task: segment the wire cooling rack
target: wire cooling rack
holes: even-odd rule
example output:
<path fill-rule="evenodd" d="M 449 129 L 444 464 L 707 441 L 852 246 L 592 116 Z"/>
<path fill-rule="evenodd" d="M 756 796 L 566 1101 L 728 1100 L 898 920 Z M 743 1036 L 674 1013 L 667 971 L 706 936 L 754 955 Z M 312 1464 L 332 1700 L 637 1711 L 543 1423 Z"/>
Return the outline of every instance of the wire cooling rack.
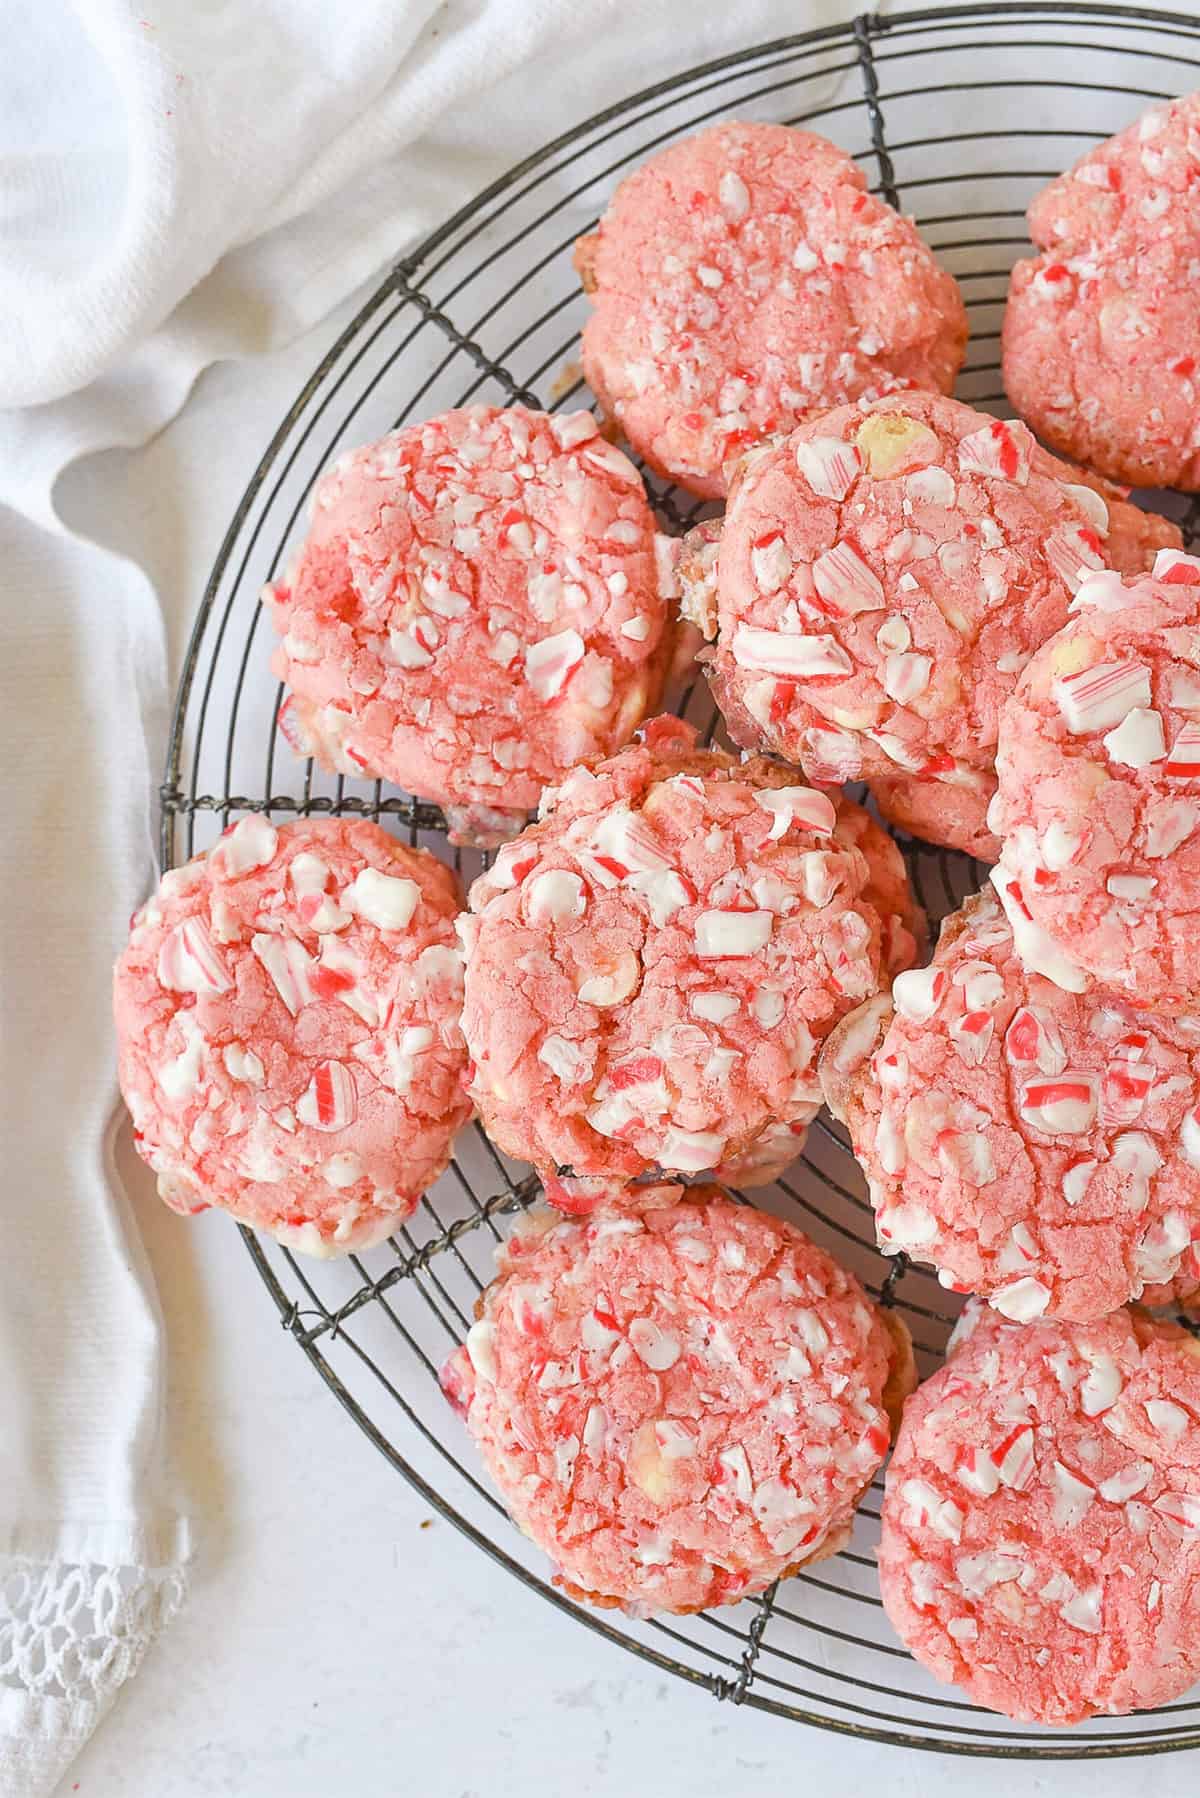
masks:
<path fill-rule="evenodd" d="M 440 812 L 382 785 L 332 778 L 297 760 L 275 733 L 280 690 L 267 669 L 272 642 L 256 597 L 297 535 L 314 478 L 342 448 L 470 400 L 562 408 L 591 403 L 574 362 L 585 307 L 570 261 L 573 239 L 592 226 L 617 179 L 659 146 L 723 116 L 807 124 L 849 149 L 887 200 L 915 214 L 924 235 L 963 285 L 971 320 L 970 356 L 957 391 L 976 406 L 1004 411 L 997 347 L 1008 270 L 1025 245 L 1024 208 L 1041 185 L 1091 144 L 1123 126 L 1150 103 L 1200 86 L 1200 24 L 1181 16 L 1114 6 L 1004 4 L 879 16 L 762 45 L 693 70 L 595 116 L 514 168 L 397 264 L 324 357 L 273 436 L 232 520 L 205 593 L 179 686 L 161 807 L 164 867 L 207 847 L 239 813 L 367 815 L 449 857 Z M 880 1606 L 874 1565 L 880 1482 L 867 1497 L 848 1551 L 750 1601 L 692 1618 L 633 1621 L 584 1610 L 565 1598 L 480 1478 L 471 1445 L 437 1389 L 436 1369 L 465 1331 L 509 1218 L 538 1195 L 532 1174 L 498 1154 L 475 1125 L 461 1136 L 454 1163 L 389 1245 L 333 1263 L 309 1263 L 244 1231 L 246 1244 L 287 1330 L 343 1406 L 426 1501 L 525 1584 L 608 1640 L 730 1702 L 905 1746 L 1026 1759 L 1129 1755 L 1200 1745 L 1200 1698 L 1126 1719 L 1098 1720 L 1070 1733 L 1015 1726 L 929 1680 L 895 1641 Z M 878 1256 L 863 1185 L 842 1133 L 822 1116 L 787 1179 L 755 1199 L 793 1218 L 905 1315 L 925 1373 L 937 1364 L 951 1321 L 947 1295 L 926 1271 Z M 934 921 L 980 882 L 983 871 L 965 858 L 904 843 L 913 882 Z M 668 528 L 685 529 L 701 510 L 685 493 L 650 483 Z M 676 696 L 677 707 L 711 732 L 712 703 L 701 685 Z M 1193 538 L 1200 533 L 1200 504 L 1159 496 Z M 481 863 L 454 856 L 467 880 Z"/>

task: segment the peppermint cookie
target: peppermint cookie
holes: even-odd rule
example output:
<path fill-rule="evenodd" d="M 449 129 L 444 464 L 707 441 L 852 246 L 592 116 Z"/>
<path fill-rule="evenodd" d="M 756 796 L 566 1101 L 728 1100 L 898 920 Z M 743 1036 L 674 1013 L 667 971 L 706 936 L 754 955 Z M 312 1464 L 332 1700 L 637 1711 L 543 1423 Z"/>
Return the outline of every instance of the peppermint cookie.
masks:
<path fill-rule="evenodd" d="M 984 892 L 946 920 L 930 966 L 898 976 L 892 994 L 854 1012 L 829 1038 L 821 1058 L 822 1085 L 830 1108 L 848 1124 L 855 1153 L 865 1170 L 882 1248 L 934 1264 L 945 1286 L 984 1295 L 1006 1316 L 1025 1322 L 1045 1312 L 1081 1321 L 1105 1314 L 1152 1283 L 1172 1280 L 1200 1227 L 1200 1013 L 1175 1017 L 1141 1011 L 1110 992 L 1075 995 L 1022 966 L 1007 918 L 994 895 Z"/>
<path fill-rule="evenodd" d="M 1003 374 L 1009 398 L 1045 441 L 1115 478 L 1139 486 L 1200 487 L 1200 300 L 1195 273 L 1200 262 L 1200 219 L 1194 198 L 1200 173 L 1200 96 L 1192 95 L 1147 113 L 1131 127 L 1095 148 L 1039 194 L 1028 211 L 1029 232 L 1040 255 L 1015 264 L 1003 326 Z"/>
<path fill-rule="evenodd" d="M 989 809 L 996 792 L 996 779 L 993 772 L 963 767 L 954 783 L 903 776 L 897 780 L 872 780 L 870 791 L 882 818 L 891 826 L 916 839 L 957 850 L 992 865 L 1000 858 L 1001 842 L 989 825 Z"/>
<path fill-rule="evenodd" d="M 462 1089 L 466 1057 L 460 1028 L 461 960 L 453 929 L 460 899 L 453 875 L 425 852 L 399 844 L 373 823 L 344 819 L 306 820 L 275 828 L 264 816 L 247 816 L 229 829 L 210 853 L 164 875 L 156 895 L 134 916 L 129 944 L 116 964 L 114 994 L 121 1090 L 132 1116 L 138 1150 L 158 1175 L 163 1200 L 185 1215 L 214 1205 L 298 1250 L 320 1257 L 361 1250 L 390 1235 L 449 1161 L 454 1134 L 471 1113 Z"/>
<path fill-rule="evenodd" d="M 913 393 L 839 408 L 803 425 L 788 438 L 744 457 L 713 559 L 712 532 L 680 554 L 684 612 L 715 641 L 708 674 L 735 741 L 786 756 L 820 784 L 859 780 L 961 788 L 945 802 L 939 820 L 964 844 L 977 839 L 994 760 L 999 709 L 1032 651 L 1065 622 L 1071 595 L 1087 571 L 1116 563 L 1144 567 L 1148 537 L 1179 538 L 1167 521 L 1151 523 L 1116 496 L 1110 499 L 1038 448 L 1024 425 L 998 422 L 939 395 Z M 925 830 L 938 816 L 932 799 L 917 802 Z"/>
<path fill-rule="evenodd" d="M 1125 583 L 1112 573 L 1091 577 L 1078 590 L 1072 620 L 1036 653 L 1002 712 L 998 761 L 999 797 L 991 818 L 1004 840 L 1002 889 L 1027 964 L 1082 991 L 1093 978 L 1143 1005 L 1185 1007 L 1200 985 L 1196 916 L 1200 909 L 1200 559 L 1164 550 L 1151 576 Z"/>
<path fill-rule="evenodd" d="M 283 579 L 264 590 L 264 601 L 282 639 L 271 666 L 292 691 L 280 723 L 293 748 L 340 773 L 383 778 L 442 806 L 463 840 L 496 841 L 514 833 L 543 792 L 583 758 L 617 750 L 658 701 L 671 651 L 667 603 L 670 563 L 633 464 L 601 437 L 590 412 L 557 415 L 476 406 L 416 425 L 342 457 L 314 489 L 308 536 Z"/>
<path fill-rule="evenodd" d="M 898 1318 L 871 1305 L 857 1282 L 788 1223 L 700 1187 L 675 1207 L 581 1222 L 531 1213 L 499 1253 L 499 1276 L 478 1301 L 478 1320 L 443 1372 L 443 1388 L 460 1411 L 515 1522 L 554 1562 L 557 1580 L 571 1595 L 600 1606 L 689 1613 L 757 1593 L 803 1564 L 835 1554 L 849 1538 L 855 1509 L 887 1451 L 893 1422 L 915 1379 L 909 1338 Z"/>
<path fill-rule="evenodd" d="M 1143 1305 L 1194 1315 L 1200 1305 L 1200 1234 L 1198 1234 L 1183 1255 L 1178 1273 L 1172 1281 L 1156 1285 L 1149 1285 L 1144 1288 L 1139 1302 Z"/>
<path fill-rule="evenodd" d="M 915 956 L 915 912 L 898 859 L 869 860 L 860 818 L 779 765 L 695 749 L 695 732 L 675 718 L 648 725 L 644 742 L 593 768 L 580 768 L 557 790 L 545 819 L 504 847 L 470 892 L 471 911 L 460 924 L 467 955 L 464 1029 L 472 1058 L 471 1094 L 496 1145 L 544 1173 L 600 1182 L 597 1192 L 658 1172 L 692 1175 L 735 1163 L 773 1127 L 807 1123 L 820 1105 L 816 1047 L 841 1016 Z M 875 902 L 905 909 L 898 923 L 884 923 Z"/>
<path fill-rule="evenodd" d="M 584 328 L 581 359 L 591 388 L 638 453 L 664 477 L 708 498 L 725 493 L 725 463 L 768 433 L 790 430 L 800 417 L 862 396 L 915 387 L 950 391 L 965 351 L 968 320 L 956 282 L 937 265 L 912 223 L 868 193 L 865 174 L 847 154 L 819 137 L 774 124 L 724 123 L 666 148 L 623 181 L 595 233 L 578 241 L 575 262 L 595 309 Z"/>
<path fill-rule="evenodd" d="M 937 1678 L 960 1685 L 974 1701 L 1019 1721 L 1068 1726 L 1094 1715 L 1118 1715 L 1170 1702 L 1200 1676 L 1200 1345 L 1181 1329 L 1123 1311 L 1089 1324 L 1044 1321 L 1017 1327 L 975 1307 L 963 1316 L 946 1364 L 907 1403 L 887 1476 L 879 1554 L 880 1589 L 888 1617 L 910 1651 Z"/>

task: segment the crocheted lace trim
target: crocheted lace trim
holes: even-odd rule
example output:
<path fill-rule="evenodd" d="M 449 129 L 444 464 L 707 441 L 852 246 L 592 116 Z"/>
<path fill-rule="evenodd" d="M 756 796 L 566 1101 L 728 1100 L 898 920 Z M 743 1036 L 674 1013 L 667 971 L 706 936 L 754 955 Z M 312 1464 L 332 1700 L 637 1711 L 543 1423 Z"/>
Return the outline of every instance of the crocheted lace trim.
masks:
<path fill-rule="evenodd" d="M 0 1688 L 106 1707 L 121 1684 L 135 1672 L 148 1646 L 176 1613 L 186 1593 L 186 1569 L 177 1565 L 158 1568 L 0 1556 Z"/>

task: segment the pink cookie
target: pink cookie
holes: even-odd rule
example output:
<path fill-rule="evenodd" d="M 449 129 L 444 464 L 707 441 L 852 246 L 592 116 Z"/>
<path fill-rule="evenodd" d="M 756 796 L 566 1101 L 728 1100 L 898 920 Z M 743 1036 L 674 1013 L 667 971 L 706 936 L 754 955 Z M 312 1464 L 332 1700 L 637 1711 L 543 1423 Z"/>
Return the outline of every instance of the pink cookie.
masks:
<path fill-rule="evenodd" d="M 1162 1705 L 1184 1693 L 1200 1673 L 1200 1345 L 1180 1329 L 1123 1311 L 1087 1325 L 1047 1321 L 1017 1327 L 980 1308 L 970 1309 L 957 1330 L 947 1362 L 907 1403 L 887 1476 L 879 1554 L 880 1589 L 889 1618 L 914 1657 L 939 1679 L 956 1683 L 976 1702 L 1020 1721 L 1060 1725 Z"/>
<path fill-rule="evenodd" d="M 946 801 L 944 819 L 960 838 L 961 806 L 978 816 L 993 766 L 999 710 L 1031 652 L 1066 621 L 1070 596 L 1088 570 L 1116 565 L 1144 567 L 1149 539 L 1180 541 L 1174 525 L 1147 519 L 1040 450 L 1024 425 L 1000 423 L 940 395 L 910 394 L 843 407 L 803 425 L 788 438 L 744 457 L 716 548 L 712 526 L 680 552 L 684 612 L 715 642 L 708 671 L 734 740 L 784 755 L 820 784 L 857 780 L 935 784 L 967 790 L 970 799 Z M 929 799 L 916 804 L 927 830 L 940 815 Z"/>
<path fill-rule="evenodd" d="M 1077 615 L 1036 653 L 1003 710 L 997 768 L 1001 787 L 991 820 L 1005 840 L 1000 888 L 1026 964 L 1078 991 L 1094 979 L 1145 1006 L 1186 1007 L 1200 987 L 1200 942 L 1195 927 L 1200 905 L 1200 560 L 1164 550 L 1152 576 L 1126 583 L 1109 573 L 1084 582 L 1072 607 Z"/>
<path fill-rule="evenodd" d="M 1200 1015 L 1175 1018 L 1140 1011 L 1113 994 L 1074 995 L 1022 967 L 1003 908 L 985 891 L 945 921 L 931 966 L 899 975 L 893 986 L 894 1015 L 885 997 L 863 1007 L 832 1033 L 821 1057 L 821 1080 L 830 1109 L 845 1120 L 867 1178 L 882 1247 L 934 1264 L 950 1288 L 984 1294 L 1007 1316 L 1025 1322 L 1045 1312 L 1079 1320 L 1103 1315 L 1152 1283 L 1173 1279 L 1200 1228 Z"/>
<path fill-rule="evenodd" d="M 599 1193 L 658 1170 L 689 1176 L 738 1162 L 773 1125 L 807 1124 L 821 1103 L 815 1068 L 816 1047 L 841 1016 L 915 956 L 915 911 L 897 858 L 884 875 L 856 844 L 863 827 L 857 818 L 780 766 L 695 749 L 695 732 L 674 718 L 647 726 L 646 741 L 593 768 L 580 768 L 555 794 L 547 817 L 504 848 L 470 892 L 471 913 L 460 924 L 467 953 L 464 1029 L 474 1066 L 470 1091 L 497 1146 L 548 1175 L 557 1169 L 600 1184 Z M 901 921 L 884 925 L 873 898 L 905 908 Z"/>
<path fill-rule="evenodd" d="M 953 785 L 942 781 L 903 777 L 897 781 L 873 780 L 870 790 L 881 815 L 888 824 L 917 839 L 957 850 L 986 863 L 996 863 L 1001 853 L 1000 840 L 988 826 L 988 810 L 997 788 L 992 772 L 963 770 L 963 779 Z"/>
<path fill-rule="evenodd" d="M 1182 1257 L 1179 1271 L 1173 1280 L 1165 1283 L 1146 1285 L 1139 1301 L 1142 1305 L 1181 1311 L 1194 1315 L 1200 1307 L 1200 1240 L 1194 1239 Z"/>
<path fill-rule="evenodd" d="M 1200 489 L 1200 289 L 1196 280 L 1200 260 L 1200 94 L 1152 110 L 1122 133 L 1095 148 L 1039 194 L 1028 211 L 1030 233 L 1041 254 L 1013 269 L 1003 331 L 1003 370 L 1006 389 L 1015 407 L 1048 443 L 1118 479 L 1137 485 Z"/>
<path fill-rule="evenodd" d="M 185 1215 L 215 1205 L 303 1253 L 326 1256 L 364 1249 L 393 1233 L 448 1162 L 455 1133 L 471 1114 L 462 1086 L 466 1059 L 460 1027 L 462 976 L 453 923 L 460 901 L 454 876 L 424 851 L 403 846 L 373 823 L 346 819 L 304 820 L 276 828 L 262 816 L 247 816 L 226 832 L 211 853 L 165 874 L 156 894 L 136 915 L 113 982 L 121 1088 L 133 1119 L 138 1150 L 158 1175 L 163 1200 Z"/>
<path fill-rule="evenodd" d="M 618 749 L 659 699 L 671 647 L 666 595 L 670 562 L 633 464 L 600 436 L 590 412 L 556 415 L 475 406 L 413 426 L 341 458 L 315 487 L 308 536 L 284 578 L 263 594 L 282 641 L 271 666 L 292 690 L 280 722 L 292 746 L 338 772 L 384 778 L 443 807 L 463 836 L 494 842 L 518 829 L 546 785 L 559 781 L 581 758 Z"/>
<path fill-rule="evenodd" d="M 727 1200 L 714 1188 L 696 1188 L 687 1202 L 638 1216 L 566 1221 L 549 1212 L 530 1214 L 499 1253 L 499 1276 L 483 1295 L 465 1347 L 451 1356 L 442 1377 L 517 1525 L 551 1557 L 565 1590 L 596 1605 L 688 1613 L 756 1593 L 806 1562 L 835 1554 L 849 1538 L 855 1507 L 887 1452 L 893 1419 L 914 1382 L 911 1347 L 902 1323 L 870 1304 L 858 1283 L 789 1223 Z"/>
<path fill-rule="evenodd" d="M 581 279 L 596 308 L 582 334 L 582 362 L 592 390 L 635 448 L 661 475 L 709 498 L 725 493 L 724 463 L 767 433 L 789 429 L 804 415 L 866 395 L 917 387 L 950 391 L 966 350 L 967 318 L 957 284 L 936 262 L 911 223 L 866 191 L 866 176 L 844 152 L 819 137 L 777 125 L 726 122 L 663 150 L 621 183 L 596 233 L 580 240 L 575 255 Z"/>
<path fill-rule="evenodd" d="M 881 922 L 881 984 L 889 984 L 896 974 L 925 958 L 928 941 L 928 923 L 912 892 L 903 858 L 893 839 L 858 805 L 838 793 L 832 794 L 839 815 L 835 831 L 840 844 L 857 846 L 867 862 L 868 878 L 861 897 L 877 911 Z M 796 1118 L 767 1125 L 750 1146 L 719 1165 L 714 1174 L 723 1184 L 743 1189 L 765 1186 L 779 1179 L 803 1148 L 811 1118 L 816 1108 L 815 1102 Z"/>

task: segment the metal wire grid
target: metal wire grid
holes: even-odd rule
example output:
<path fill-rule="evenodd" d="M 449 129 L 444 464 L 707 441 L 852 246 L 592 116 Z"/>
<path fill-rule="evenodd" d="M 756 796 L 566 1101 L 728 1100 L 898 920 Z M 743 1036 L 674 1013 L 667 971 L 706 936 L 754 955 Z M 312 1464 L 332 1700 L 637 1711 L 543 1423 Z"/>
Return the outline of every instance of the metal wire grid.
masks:
<path fill-rule="evenodd" d="M 873 174 L 875 191 L 907 209 L 965 288 L 973 335 L 959 395 L 982 408 L 1002 408 L 997 339 L 1009 267 L 1025 244 L 1023 209 L 1038 188 L 1089 144 L 1120 128 L 1149 103 L 1197 86 L 1200 24 L 1171 14 L 1117 6 L 1005 4 L 909 13 L 790 37 L 706 65 L 605 111 L 520 164 L 398 263 L 324 357 L 274 434 L 231 522 L 203 599 L 178 691 L 161 802 L 164 867 L 208 846 L 238 812 L 364 814 L 452 859 L 469 880 L 478 859 L 448 850 L 438 809 L 375 784 L 325 776 L 276 743 L 278 688 L 267 668 L 271 644 L 256 598 L 297 533 L 314 478 L 340 449 L 450 406 L 484 399 L 561 409 L 591 401 L 573 361 L 585 308 L 569 263 L 574 238 L 592 226 L 616 179 L 661 144 L 726 115 L 810 125 L 843 145 Z M 461 1136 L 454 1163 L 389 1245 L 336 1263 L 312 1264 L 242 1232 L 284 1325 L 351 1416 L 430 1504 L 526 1585 L 609 1640 L 723 1698 L 831 1729 L 912 1747 L 1026 1759 L 1132 1755 L 1200 1745 L 1200 1703 L 1183 1703 L 1062 1733 L 1012 1725 L 931 1682 L 892 1638 L 876 1592 L 877 1480 L 847 1552 L 754 1600 L 691 1619 L 614 1620 L 566 1600 L 477 1473 L 472 1447 L 436 1389 L 437 1366 L 466 1330 L 507 1218 L 537 1197 L 534 1177 L 499 1154 L 475 1125 Z M 788 1178 L 755 1200 L 794 1218 L 907 1318 L 924 1372 L 936 1365 L 951 1321 L 946 1294 L 926 1271 L 878 1256 L 864 1187 L 841 1132 L 822 1117 Z M 904 843 L 915 886 L 934 920 L 980 883 L 981 870 L 965 858 Z M 650 482 L 668 526 L 684 529 L 703 509 L 684 492 Z M 677 706 L 709 732 L 716 721 L 704 689 L 679 694 Z M 1157 496 L 1193 537 L 1200 535 L 1200 502 Z"/>

